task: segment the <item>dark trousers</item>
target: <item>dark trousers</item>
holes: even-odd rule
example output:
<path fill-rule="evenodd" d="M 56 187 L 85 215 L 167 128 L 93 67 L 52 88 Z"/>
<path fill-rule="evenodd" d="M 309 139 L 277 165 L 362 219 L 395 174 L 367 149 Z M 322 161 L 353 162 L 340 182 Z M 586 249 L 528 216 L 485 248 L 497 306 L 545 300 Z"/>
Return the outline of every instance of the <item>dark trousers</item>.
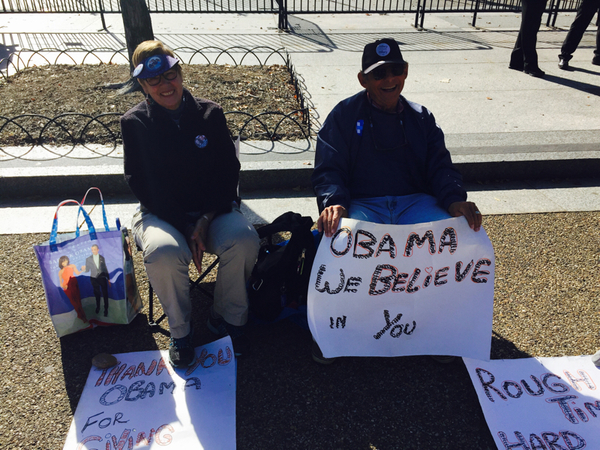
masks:
<path fill-rule="evenodd" d="M 538 58 L 536 50 L 537 34 L 541 24 L 542 17 L 546 4 L 546 0 L 522 0 L 522 18 L 519 33 L 513 50 L 511 54 L 510 66 L 517 69 L 534 70 L 538 69 Z"/>
<path fill-rule="evenodd" d="M 559 56 L 567 61 L 571 59 L 581 40 L 594 15 L 600 7 L 600 0 L 582 0 L 579 9 L 561 48 L 561 52 Z M 593 53 L 597 56 L 600 56 L 600 28 L 599 26 L 596 35 L 596 47 Z"/>
<path fill-rule="evenodd" d="M 96 309 L 99 310 L 100 306 L 100 302 L 102 295 L 104 298 L 104 311 L 107 312 L 109 304 L 108 289 L 108 279 L 105 275 L 101 275 L 96 278 L 90 278 L 96 300 Z"/>

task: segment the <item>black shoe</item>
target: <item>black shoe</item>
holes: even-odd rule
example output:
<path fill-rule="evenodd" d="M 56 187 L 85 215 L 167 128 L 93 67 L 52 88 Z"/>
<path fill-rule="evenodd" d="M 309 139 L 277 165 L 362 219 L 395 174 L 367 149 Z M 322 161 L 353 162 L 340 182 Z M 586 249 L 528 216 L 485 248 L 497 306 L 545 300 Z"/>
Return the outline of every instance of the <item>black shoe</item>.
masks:
<path fill-rule="evenodd" d="M 573 69 L 569 66 L 569 62 L 567 59 L 560 57 L 559 56 L 559 60 L 558 67 L 563 70 L 569 71 L 573 71 Z"/>
<path fill-rule="evenodd" d="M 107 317 L 108 316 L 108 312 L 106 309 L 104 312 L 104 317 Z"/>
<path fill-rule="evenodd" d="M 97 307 L 95 311 L 95 312 L 97 315 L 100 311 L 100 307 Z"/>
<path fill-rule="evenodd" d="M 244 331 L 244 326 L 235 326 L 228 323 L 211 310 L 207 322 L 207 326 L 210 331 L 217 336 L 222 337 L 229 335 L 233 344 L 235 356 L 238 357 L 247 352 L 250 346 L 249 341 Z"/>
<path fill-rule="evenodd" d="M 544 78 L 545 76 L 545 72 L 538 68 L 533 68 L 535 69 L 524 69 L 523 72 L 533 77 L 540 78 Z"/>
<path fill-rule="evenodd" d="M 523 71 L 523 65 L 511 64 L 509 64 L 508 68 L 510 69 L 519 71 Z"/>
<path fill-rule="evenodd" d="M 593 65 L 597 65 L 600 66 L 600 55 L 597 55 L 593 57 L 592 62 Z"/>
<path fill-rule="evenodd" d="M 313 338 L 311 351 L 312 355 L 312 359 L 316 362 L 323 365 L 327 365 L 332 364 L 335 360 L 337 358 L 328 358 L 324 357 L 322 352 L 320 348 L 314 339 Z"/>
<path fill-rule="evenodd" d="M 191 366 L 195 360 L 195 352 L 193 346 L 193 328 L 191 328 L 189 334 L 182 338 L 175 338 L 171 337 L 170 341 L 169 356 L 169 361 L 172 366 L 176 368 L 183 368 Z"/>
<path fill-rule="evenodd" d="M 458 359 L 454 356 L 442 355 L 432 355 L 431 358 L 438 363 L 443 364 L 448 364 L 453 363 L 453 362 Z"/>

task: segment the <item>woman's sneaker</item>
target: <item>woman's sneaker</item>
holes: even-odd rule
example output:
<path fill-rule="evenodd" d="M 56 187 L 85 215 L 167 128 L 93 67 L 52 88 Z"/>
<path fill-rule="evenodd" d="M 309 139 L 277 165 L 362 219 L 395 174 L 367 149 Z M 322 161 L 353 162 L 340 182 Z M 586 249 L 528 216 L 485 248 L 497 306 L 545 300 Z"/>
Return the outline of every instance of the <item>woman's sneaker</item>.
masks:
<path fill-rule="evenodd" d="M 240 356 L 249 349 L 249 342 L 244 330 L 244 326 L 235 326 L 227 323 L 222 317 L 218 316 L 211 308 L 207 322 L 207 326 L 210 331 L 217 336 L 222 337 L 229 335 L 232 341 L 236 358 Z"/>
<path fill-rule="evenodd" d="M 195 353 L 193 345 L 193 329 L 191 326 L 189 335 L 182 338 L 175 338 L 171 337 L 169 351 L 169 361 L 172 366 L 176 368 L 183 368 L 191 366 L 195 360 Z"/>

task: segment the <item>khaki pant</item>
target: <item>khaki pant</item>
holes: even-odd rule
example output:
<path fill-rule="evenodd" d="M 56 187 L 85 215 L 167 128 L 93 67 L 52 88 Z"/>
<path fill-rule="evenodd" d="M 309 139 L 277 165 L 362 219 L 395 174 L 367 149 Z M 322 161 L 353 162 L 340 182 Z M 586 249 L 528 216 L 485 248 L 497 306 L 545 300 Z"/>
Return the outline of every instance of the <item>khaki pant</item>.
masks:
<path fill-rule="evenodd" d="M 189 289 L 189 266 L 192 259 L 192 254 L 184 235 L 168 223 L 146 211 L 139 211 L 133 216 L 132 229 L 136 243 L 143 251 L 145 267 L 149 280 L 155 291 L 167 316 L 172 337 L 177 338 L 185 337 L 190 332 L 191 312 L 191 303 Z M 206 246 L 208 252 L 215 254 L 220 258 L 214 296 L 214 311 L 232 325 L 241 326 L 247 322 L 248 314 L 248 299 L 246 291 L 246 283 L 256 262 L 259 246 L 258 233 L 237 207 L 232 212 L 215 217 L 209 226 Z"/>

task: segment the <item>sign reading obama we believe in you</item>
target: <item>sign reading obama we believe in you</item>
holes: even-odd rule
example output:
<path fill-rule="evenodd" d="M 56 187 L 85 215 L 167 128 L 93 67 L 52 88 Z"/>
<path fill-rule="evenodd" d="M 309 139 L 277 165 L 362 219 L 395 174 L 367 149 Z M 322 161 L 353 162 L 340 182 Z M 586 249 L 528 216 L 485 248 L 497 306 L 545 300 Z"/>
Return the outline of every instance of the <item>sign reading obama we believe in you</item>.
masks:
<path fill-rule="evenodd" d="M 453 355 L 489 360 L 491 344 L 495 260 L 491 243 L 483 228 L 478 233 L 470 229 L 464 217 L 411 225 L 383 225 L 343 218 L 338 231 L 330 238 L 322 237 L 312 269 L 308 297 L 308 316 L 310 329 L 325 357 L 358 356 Z"/>
<path fill-rule="evenodd" d="M 190 450 L 236 449 L 235 408 L 235 361 L 231 339 L 227 336 L 217 341 L 195 349 L 196 357 L 194 364 L 187 369 L 173 369 L 168 360 L 167 351 L 151 351 L 117 354 L 118 365 L 105 370 L 91 369 L 64 445 L 65 450 L 183 449 Z"/>

